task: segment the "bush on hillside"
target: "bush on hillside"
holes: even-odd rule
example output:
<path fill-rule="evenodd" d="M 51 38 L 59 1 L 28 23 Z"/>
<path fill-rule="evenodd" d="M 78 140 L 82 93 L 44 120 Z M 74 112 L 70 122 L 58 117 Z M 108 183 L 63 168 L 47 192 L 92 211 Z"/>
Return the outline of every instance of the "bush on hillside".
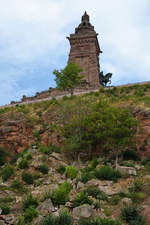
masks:
<path fill-rule="evenodd" d="M 14 176 L 14 170 L 13 166 L 12 166 L 8 164 L 8 165 L 3 168 L 1 174 L 3 181 L 7 181 L 13 174 Z"/>
<path fill-rule="evenodd" d="M 95 187 L 89 187 L 83 191 L 86 193 L 88 193 L 88 196 L 91 196 L 99 200 L 107 201 L 108 199 L 107 195 L 103 192 L 102 191 L 101 192 L 99 188 Z"/>
<path fill-rule="evenodd" d="M 134 150 L 129 149 L 125 151 L 124 150 L 123 156 L 124 160 L 134 160 L 134 161 L 138 160 L 139 157 L 138 156 L 136 151 Z"/>
<path fill-rule="evenodd" d="M 95 218 L 97 219 L 80 219 L 78 224 L 81 225 L 121 225 L 121 222 L 120 222 L 116 220 L 109 219 L 103 218 L 105 219 L 99 218 Z"/>
<path fill-rule="evenodd" d="M 70 192 L 72 188 L 70 184 L 71 183 L 65 182 L 58 187 L 58 188 L 53 191 L 51 198 L 54 205 L 64 205 L 68 200 L 69 202 L 69 192 Z"/>
<path fill-rule="evenodd" d="M 2 215 L 6 215 L 10 213 L 10 206 L 7 204 L 3 204 L 1 205 L 0 206 L 0 207 L 2 211 Z"/>
<path fill-rule="evenodd" d="M 121 213 L 122 219 L 130 225 L 144 225 L 146 224 L 144 219 L 143 216 L 140 215 L 140 212 L 137 206 L 138 205 L 129 205 L 131 206 L 126 206 L 123 208 L 122 209 Z"/>
<path fill-rule="evenodd" d="M 40 151 L 45 154 L 48 155 L 50 155 L 52 152 L 52 148 L 50 146 L 46 146 L 42 145 L 40 147 Z"/>
<path fill-rule="evenodd" d="M 39 171 L 43 173 L 44 174 L 48 174 L 49 169 L 47 165 L 43 164 L 38 167 Z"/>
<path fill-rule="evenodd" d="M 28 168 L 28 160 L 24 158 L 19 162 L 18 166 L 21 170 L 22 169 Z"/>
<path fill-rule="evenodd" d="M 23 204 L 23 208 L 25 212 L 26 210 L 26 209 L 32 206 L 36 208 L 38 206 L 38 202 L 37 198 L 33 197 L 32 194 L 30 194 L 24 199 Z"/>
<path fill-rule="evenodd" d="M 61 175 L 65 173 L 66 169 L 67 168 L 63 165 L 60 165 L 57 170 L 57 172 L 61 174 Z"/>
<path fill-rule="evenodd" d="M 28 172 L 25 172 L 25 170 L 22 174 L 22 180 L 27 184 L 33 184 L 34 180 L 32 174 Z"/>
<path fill-rule="evenodd" d="M 121 173 L 119 171 L 115 170 L 108 166 L 101 166 L 101 167 L 95 170 L 95 175 L 97 179 L 108 180 L 110 180 L 117 181 L 119 177 L 120 178 L 121 177 Z"/>
<path fill-rule="evenodd" d="M 89 167 L 83 167 L 85 168 L 81 169 L 81 174 L 80 181 L 84 183 L 85 183 L 94 178 L 95 178 L 95 171 L 92 167 L 88 166 Z"/>
<path fill-rule="evenodd" d="M 56 216 L 51 214 L 49 215 L 45 218 L 44 219 L 42 223 L 42 225 L 73 225 L 73 219 L 71 215 L 66 211 L 64 211 L 58 216 Z"/>
<path fill-rule="evenodd" d="M 67 166 L 65 170 L 66 175 L 67 177 L 72 179 L 76 178 L 77 174 L 78 174 L 78 170 L 73 166 Z"/>
<path fill-rule="evenodd" d="M 23 193 L 24 191 L 25 193 L 25 190 L 22 183 L 18 180 L 14 180 L 11 185 L 10 187 L 14 190 L 16 190 Z"/>
<path fill-rule="evenodd" d="M 37 210 L 34 206 L 29 206 L 31 207 L 27 208 L 24 214 L 24 221 L 27 223 L 31 222 L 34 218 L 36 218 L 39 214 Z"/>
<path fill-rule="evenodd" d="M 0 166 L 4 165 L 5 164 L 7 160 L 7 156 L 9 155 L 6 149 L 2 146 L 0 146 Z"/>
<path fill-rule="evenodd" d="M 73 207 L 77 207 L 84 204 L 89 204 L 90 205 L 94 202 L 88 197 L 88 193 L 87 193 L 83 191 L 81 192 L 79 192 L 73 200 L 72 203 L 73 201 Z"/>

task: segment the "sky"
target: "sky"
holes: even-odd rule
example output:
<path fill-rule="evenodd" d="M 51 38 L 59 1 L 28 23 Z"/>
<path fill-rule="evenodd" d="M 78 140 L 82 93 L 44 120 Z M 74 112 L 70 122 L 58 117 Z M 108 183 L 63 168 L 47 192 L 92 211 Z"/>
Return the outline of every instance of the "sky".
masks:
<path fill-rule="evenodd" d="M 0 105 L 8 104 L 13 100 L 17 101 L 21 99 L 22 95 L 32 96 L 37 92 L 43 91 L 55 86 L 54 77 L 53 73 L 54 69 L 63 69 L 66 65 L 70 48 L 69 43 L 66 37 L 70 35 L 79 24 L 85 9 L 90 16 L 90 21 L 99 35 L 98 38 L 100 46 L 103 52 L 100 56 L 100 61 L 101 69 L 105 73 L 109 72 L 113 73 L 112 80 L 112 85 L 118 85 L 122 84 L 146 81 L 150 80 L 150 0 L 75 0 L 0 0 L 0 91 Z"/>

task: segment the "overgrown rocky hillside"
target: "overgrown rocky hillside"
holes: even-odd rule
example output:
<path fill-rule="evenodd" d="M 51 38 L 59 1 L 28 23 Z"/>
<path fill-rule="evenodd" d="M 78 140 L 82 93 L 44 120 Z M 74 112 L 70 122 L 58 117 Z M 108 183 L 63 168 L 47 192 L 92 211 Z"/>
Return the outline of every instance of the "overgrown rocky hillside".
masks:
<path fill-rule="evenodd" d="M 150 224 L 149 212 L 150 202 L 149 198 L 150 188 L 150 94 L 150 84 L 126 87 L 106 89 L 100 88 L 99 92 L 85 94 L 79 97 L 67 97 L 57 100 L 55 98 L 50 101 L 21 105 L 17 105 L 11 108 L 5 108 L 0 110 L 0 217 L 0 225 L 13 224 L 21 225 L 28 224 L 36 224 L 47 225 L 52 224 L 107 225 L 117 225 L 121 224 L 138 225 Z M 116 158 L 118 158 L 117 166 L 115 164 Z"/>

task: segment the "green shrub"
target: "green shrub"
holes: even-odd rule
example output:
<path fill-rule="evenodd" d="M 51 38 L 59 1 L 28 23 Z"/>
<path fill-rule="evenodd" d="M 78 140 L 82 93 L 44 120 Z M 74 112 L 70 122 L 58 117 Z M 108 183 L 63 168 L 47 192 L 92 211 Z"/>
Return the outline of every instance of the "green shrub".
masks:
<path fill-rule="evenodd" d="M 103 192 L 98 189 L 100 188 L 92 187 L 89 187 L 83 191 L 89 194 L 88 195 L 93 197 L 99 200 L 107 201 L 108 199 L 107 195 Z"/>
<path fill-rule="evenodd" d="M 73 207 L 75 207 L 85 204 L 89 204 L 90 205 L 94 202 L 88 197 L 88 193 L 87 193 L 83 191 L 81 192 L 79 192 L 73 200 L 72 203 L 73 201 Z"/>
<path fill-rule="evenodd" d="M 77 174 L 78 174 L 78 170 L 73 166 L 67 166 L 65 172 L 67 177 L 72 179 L 76 178 Z"/>
<path fill-rule="evenodd" d="M 84 183 L 85 183 L 94 178 L 95 178 L 95 170 L 91 167 L 87 166 L 89 167 L 86 167 L 82 169 L 81 170 L 81 176 L 80 181 Z"/>
<path fill-rule="evenodd" d="M 141 225 L 145 225 L 145 221 L 143 217 L 142 215 L 141 217 L 138 207 L 135 205 L 129 205 L 131 206 L 126 206 L 123 208 L 122 209 L 121 214 L 122 218 L 125 222 L 129 223 L 129 225 L 137 224 Z"/>
<path fill-rule="evenodd" d="M 26 158 L 27 160 L 31 160 L 32 158 L 32 154 L 30 153 L 28 154 L 27 154 Z"/>
<path fill-rule="evenodd" d="M 97 159 L 98 158 L 93 158 L 91 162 L 91 166 L 93 169 L 96 168 L 96 167 L 99 163 Z"/>
<path fill-rule="evenodd" d="M 143 180 L 138 178 L 138 179 L 135 180 L 132 188 L 130 189 L 135 192 L 140 191 L 142 190 L 144 183 L 144 181 Z"/>
<path fill-rule="evenodd" d="M 4 165 L 7 161 L 7 156 L 9 155 L 6 149 L 2 146 L 0 146 L 0 166 Z"/>
<path fill-rule="evenodd" d="M 42 145 L 40 147 L 40 151 L 45 154 L 50 155 L 52 152 L 52 148 L 50 146 L 46 146 Z"/>
<path fill-rule="evenodd" d="M 24 217 L 23 216 L 19 216 L 17 223 L 14 225 L 26 225 L 25 220 L 24 222 Z"/>
<path fill-rule="evenodd" d="M 120 222 L 116 220 L 109 219 L 103 218 L 105 219 L 99 218 L 95 218 L 97 219 L 80 219 L 78 224 L 81 225 L 121 225 L 121 222 Z"/>
<path fill-rule="evenodd" d="M 38 206 L 38 202 L 37 198 L 33 197 L 32 194 L 30 194 L 24 199 L 23 204 L 23 208 L 25 212 L 26 210 L 26 209 L 32 206 L 36 208 Z"/>
<path fill-rule="evenodd" d="M 22 174 L 22 179 L 25 183 L 29 184 L 33 184 L 34 180 L 32 174 L 28 173 L 30 172 L 25 172 L 25 170 Z"/>
<path fill-rule="evenodd" d="M 28 160 L 24 158 L 19 162 L 18 168 L 19 167 L 21 169 L 29 168 L 28 167 Z"/>
<path fill-rule="evenodd" d="M 41 200 L 42 202 L 46 200 L 51 198 L 52 194 L 51 195 L 51 191 L 46 191 L 43 195 L 42 199 Z"/>
<path fill-rule="evenodd" d="M 23 193 L 24 191 L 25 193 L 25 190 L 22 183 L 20 181 L 16 180 L 14 180 L 11 185 L 10 187 L 13 189 Z"/>
<path fill-rule="evenodd" d="M 40 131 L 39 130 L 35 130 L 33 134 L 36 139 L 36 142 L 39 143 L 41 139 L 40 135 Z"/>
<path fill-rule="evenodd" d="M 59 216 L 57 216 L 51 214 L 49 215 L 45 218 L 44 219 L 42 225 L 73 225 L 73 219 L 71 215 L 66 211 L 62 212 L 61 213 Z"/>
<path fill-rule="evenodd" d="M 146 199 L 147 195 L 143 192 L 136 192 L 135 196 L 137 201 L 144 201 Z"/>
<path fill-rule="evenodd" d="M 58 187 L 58 188 L 53 191 L 51 198 L 54 205 L 64 205 L 68 200 L 69 202 L 69 193 L 72 187 L 71 187 L 70 183 L 66 182 L 65 182 Z"/>
<path fill-rule="evenodd" d="M 94 209 L 99 209 L 100 207 L 100 202 L 98 201 L 96 201 L 92 204 L 94 205 Z"/>
<path fill-rule="evenodd" d="M 38 172 L 34 172 L 33 175 L 33 179 L 36 180 L 40 178 L 40 173 Z"/>
<path fill-rule="evenodd" d="M 43 173 L 44 174 L 48 174 L 49 169 L 47 165 L 43 164 L 38 167 L 39 171 Z"/>
<path fill-rule="evenodd" d="M 129 150 L 124 151 L 123 156 L 124 160 L 132 160 L 137 161 L 138 160 L 138 156 L 136 151 L 135 150 L 131 150 L 127 149 Z"/>
<path fill-rule="evenodd" d="M 13 201 L 15 199 L 13 198 L 9 195 L 7 195 L 7 196 L 0 198 L 0 203 L 8 203 Z"/>
<path fill-rule="evenodd" d="M 142 162 L 142 163 L 145 167 L 147 164 L 150 164 L 150 158 L 148 157 L 149 158 L 144 158 Z"/>
<path fill-rule="evenodd" d="M 7 181 L 13 174 L 14 176 L 14 170 L 13 166 L 9 165 L 8 165 L 6 166 L 2 169 L 1 175 L 3 180 L 3 181 Z"/>
<path fill-rule="evenodd" d="M 3 204 L 1 205 L 0 206 L 0 207 L 2 211 L 2 215 L 6 215 L 10 213 L 10 206 L 7 204 Z"/>
<path fill-rule="evenodd" d="M 29 206 L 31 207 L 27 208 L 24 214 L 24 221 L 27 223 L 31 222 L 34 218 L 36 218 L 39 214 L 35 207 L 33 206 Z"/>
<path fill-rule="evenodd" d="M 95 174 L 96 178 L 104 180 L 112 180 L 116 181 L 117 179 L 121 177 L 121 173 L 119 171 L 115 170 L 108 166 L 101 166 L 101 167 L 95 170 Z"/>
<path fill-rule="evenodd" d="M 121 198 L 120 195 L 115 195 L 110 199 L 110 203 L 113 205 L 117 205 L 119 202 Z"/>
<path fill-rule="evenodd" d="M 105 216 L 109 217 L 111 214 L 110 208 L 106 207 L 104 207 L 104 212 Z"/>
<path fill-rule="evenodd" d="M 147 195 L 143 192 L 130 192 L 129 195 L 132 200 L 134 203 L 138 203 L 144 201 L 146 199 Z"/>
<path fill-rule="evenodd" d="M 62 165 L 60 165 L 57 170 L 57 172 L 61 174 L 61 175 L 65 173 L 66 169 L 66 167 Z"/>
<path fill-rule="evenodd" d="M 125 162 L 121 163 L 121 166 L 131 167 L 135 168 L 135 165 L 133 163 L 129 162 Z"/>

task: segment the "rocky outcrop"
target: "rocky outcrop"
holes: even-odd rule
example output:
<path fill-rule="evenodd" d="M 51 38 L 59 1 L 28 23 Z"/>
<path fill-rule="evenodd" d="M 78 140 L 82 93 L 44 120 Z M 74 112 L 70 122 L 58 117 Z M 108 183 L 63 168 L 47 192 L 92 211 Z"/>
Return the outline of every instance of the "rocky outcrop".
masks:
<path fill-rule="evenodd" d="M 118 166 L 117 169 L 119 171 L 123 174 L 133 175 L 136 176 L 137 174 L 136 169 L 132 167 L 120 166 Z"/>
<path fill-rule="evenodd" d="M 25 117 L 22 113 L 16 113 L 12 115 L 10 112 L 9 114 L 5 115 L 5 114 L 0 116 L 0 146 L 4 146 L 12 153 L 16 153 L 22 150 L 33 142 L 32 129 L 32 127 Z"/>
<path fill-rule="evenodd" d="M 91 206 L 89 205 L 81 205 L 81 206 L 74 208 L 72 213 L 73 217 L 77 219 L 82 218 L 88 218 L 92 216 L 93 212 L 93 210 Z"/>

